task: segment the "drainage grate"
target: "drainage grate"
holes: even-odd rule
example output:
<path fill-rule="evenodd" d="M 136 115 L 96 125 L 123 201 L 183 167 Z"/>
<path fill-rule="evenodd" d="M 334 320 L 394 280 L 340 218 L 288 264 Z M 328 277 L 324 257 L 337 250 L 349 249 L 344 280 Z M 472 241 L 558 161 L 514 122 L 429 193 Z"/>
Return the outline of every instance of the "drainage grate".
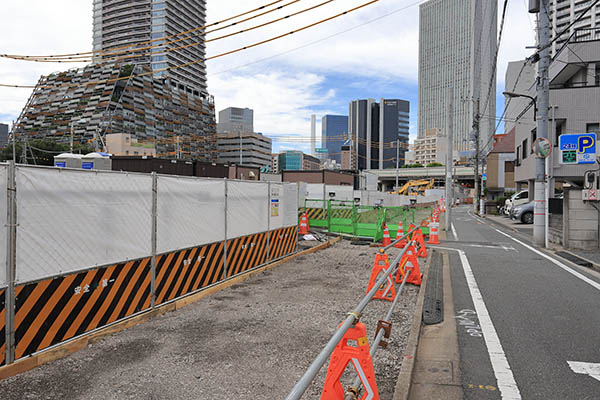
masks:
<path fill-rule="evenodd" d="M 434 251 L 429 269 L 426 290 L 424 298 L 423 313 L 422 315 L 424 323 L 428 325 L 437 324 L 443 321 L 444 317 L 443 312 L 443 281 L 442 258 L 441 253 Z"/>
<path fill-rule="evenodd" d="M 565 252 L 561 251 L 557 251 L 559 252 L 555 252 L 555 254 L 576 264 L 585 267 L 589 268 L 593 268 L 593 264 L 570 253 Z"/>

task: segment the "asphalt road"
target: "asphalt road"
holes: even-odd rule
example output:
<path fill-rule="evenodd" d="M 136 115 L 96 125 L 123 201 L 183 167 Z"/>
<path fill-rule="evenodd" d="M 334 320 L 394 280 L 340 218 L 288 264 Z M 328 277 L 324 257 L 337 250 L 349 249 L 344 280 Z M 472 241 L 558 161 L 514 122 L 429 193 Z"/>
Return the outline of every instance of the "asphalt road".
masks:
<path fill-rule="evenodd" d="M 449 233 L 448 240 L 442 246 L 464 250 L 464 258 L 457 251 L 449 251 L 461 362 L 462 380 L 466 399 L 600 399 L 600 381 L 586 374 L 575 373 L 567 362 L 572 361 L 600 364 L 600 274 L 562 262 L 560 266 L 531 249 L 521 236 L 473 216 L 468 207 L 453 209 L 453 225 L 459 241 L 452 241 L 453 235 Z"/>

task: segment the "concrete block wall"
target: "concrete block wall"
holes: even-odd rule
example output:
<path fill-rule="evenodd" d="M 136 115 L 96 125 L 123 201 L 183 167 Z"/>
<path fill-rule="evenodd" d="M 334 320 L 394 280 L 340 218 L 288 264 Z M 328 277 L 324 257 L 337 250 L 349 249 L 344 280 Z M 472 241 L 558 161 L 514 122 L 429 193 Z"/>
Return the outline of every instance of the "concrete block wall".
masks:
<path fill-rule="evenodd" d="M 589 203 L 582 200 L 582 190 L 566 190 L 563 205 L 563 224 L 564 246 L 569 248 L 589 250 L 598 248 L 600 243 L 598 234 L 599 222 L 599 211 Z"/>
<path fill-rule="evenodd" d="M 561 244 L 559 245 L 564 245 L 563 236 L 563 214 L 550 214 L 549 223 L 549 240 L 554 243 Z"/>

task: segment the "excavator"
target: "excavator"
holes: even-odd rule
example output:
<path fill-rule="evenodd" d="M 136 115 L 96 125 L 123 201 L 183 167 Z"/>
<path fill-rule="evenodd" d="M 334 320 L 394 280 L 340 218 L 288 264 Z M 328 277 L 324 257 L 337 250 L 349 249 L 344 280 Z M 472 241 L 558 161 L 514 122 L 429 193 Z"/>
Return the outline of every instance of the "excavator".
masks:
<path fill-rule="evenodd" d="M 429 189 L 433 189 L 435 181 L 433 178 L 429 180 L 412 180 L 408 182 L 397 191 L 397 194 L 402 195 L 420 195 L 425 196 L 425 191 Z"/>

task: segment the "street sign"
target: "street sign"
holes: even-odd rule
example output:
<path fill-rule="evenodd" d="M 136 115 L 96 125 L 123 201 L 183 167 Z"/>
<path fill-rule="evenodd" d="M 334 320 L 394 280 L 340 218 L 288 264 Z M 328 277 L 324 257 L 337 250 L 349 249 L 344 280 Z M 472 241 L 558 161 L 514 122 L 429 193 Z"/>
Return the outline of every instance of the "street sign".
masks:
<path fill-rule="evenodd" d="M 482 174 L 482 180 L 485 180 L 483 181 L 487 180 L 487 174 L 483 173 L 485 174 Z"/>
<path fill-rule="evenodd" d="M 326 148 L 317 148 L 315 149 L 316 153 L 328 153 L 329 150 Z"/>
<path fill-rule="evenodd" d="M 564 134 L 559 137 L 559 146 L 561 155 L 560 160 L 560 164 L 569 164 L 573 165 L 578 164 L 592 164 L 596 162 L 597 147 L 596 144 L 596 133 L 584 133 L 582 134 Z"/>
<path fill-rule="evenodd" d="M 582 190 L 582 199 L 585 201 L 598 201 L 599 199 L 599 194 L 598 190 L 594 189 L 590 189 L 586 190 Z"/>

